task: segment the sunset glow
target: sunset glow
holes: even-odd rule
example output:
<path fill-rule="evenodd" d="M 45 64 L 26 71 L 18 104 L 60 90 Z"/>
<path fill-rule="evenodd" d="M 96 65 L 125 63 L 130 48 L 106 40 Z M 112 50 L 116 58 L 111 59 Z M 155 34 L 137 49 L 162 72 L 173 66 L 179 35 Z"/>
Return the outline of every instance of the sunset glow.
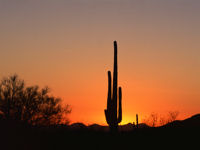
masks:
<path fill-rule="evenodd" d="M 118 43 L 118 83 L 122 88 L 123 93 L 122 102 L 123 115 L 121 124 L 131 123 L 135 122 L 135 115 L 139 114 L 139 123 L 151 113 L 155 112 L 160 115 L 164 115 L 170 111 L 180 111 L 178 119 L 183 119 L 200 112 L 200 32 L 199 28 L 200 24 L 199 16 L 200 12 L 200 1 L 190 0 L 169 0 L 165 1 L 155 0 L 150 1 L 148 0 L 127 0 L 123 1 L 117 0 L 104 0 L 100 1 L 92 0 L 75 0 L 71 1 L 57 0 L 10 1 L 2 0 L 0 6 L 0 78 L 16 73 L 29 85 L 49 86 L 53 95 L 62 98 L 65 103 L 71 105 L 72 111 L 69 117 L 71 123 L 80 122 L 87 124 L 97 123 L 102 125 L 106 125 L 104 110 L 106 108 L 107 92 L 107 70 L 113 71 L 113 42 L 115 39 Z"/>

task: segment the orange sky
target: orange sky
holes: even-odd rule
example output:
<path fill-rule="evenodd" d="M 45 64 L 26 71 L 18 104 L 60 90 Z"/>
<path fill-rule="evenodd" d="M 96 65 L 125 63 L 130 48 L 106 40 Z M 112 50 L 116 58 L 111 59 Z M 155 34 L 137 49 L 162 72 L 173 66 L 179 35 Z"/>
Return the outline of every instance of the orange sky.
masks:
<path fill-rule="evenodd" d="M 122 124 L 135 121 L 135 116 L 138 112 L 140 121 L 152 112 L 160 114 L 167 114 L 168 111 L 180 111 L 179 119 L 183 119 L 192 115 L 200 112 L 200 43 L 199 45 L 200 33 L 199 26 L 200 2 L 193 0 L 189 1 L 185 0 L 170 0 L 166 1 L 150 0 L 146 0 L 142 1 L 138 0 L 129 1 L 111 0 L 107 1 L 77 0 L 72 2 L 59 0 L 57 1 L 46 0 L 42 1 L 30 1 L 22 0 L 18 2 L 14 1 L 0 1 L 0 17 L 1 21 L 0 28 L 0 77 L 16 73 L 29 84 L 44 86 L 47 85 L 51 88 L 54 95 L 62 98 L 66 104 L 70 104 L 73 112 L 69 115 L 71 122 L 82 122 L 86 124 L 90 124 L 94 123 L 105 124 L 104 108 L 106 108 L 107 90 L 107 71 L 113 69 L 113 41 L 118 40 L 118 59 L 119 83 L 122 87 L 122 92 L 123 119 Z"/>

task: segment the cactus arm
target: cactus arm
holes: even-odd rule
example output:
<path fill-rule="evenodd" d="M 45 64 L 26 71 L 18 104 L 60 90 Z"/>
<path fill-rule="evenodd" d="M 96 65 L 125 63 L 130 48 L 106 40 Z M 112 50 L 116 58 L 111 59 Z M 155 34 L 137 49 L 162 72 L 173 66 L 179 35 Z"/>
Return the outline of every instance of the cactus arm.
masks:
<path fill-rule="evenodd" d="M 111 116 L 112 105 L 112 101 L 111 97 L 112 99 L 111 85 L 112 84 L 111 81 L 112 83 L 111 78 L 111 73 L 112 72 L 108 71 L 108 90 L 107 105 L 107 109 L 103 111 L 105 111 L 106 122 L 110 125 L 111 123 L 111 118 L 112 120 Z"/>
<path fill-rule="evenodd" d="M 122 90 L 120 86 L 119 89 L 119 106 L 118 110 L 119 108 L 118 113 L 118 117 L 117 121 L 119 124 L 122 120 Z"/>
<path fill-rule="evenodd" d="M 109 126 L 111 124 L 109 115 L 108 110 L 105 109 L 104 111 L 105 113 L 106 121 Z"/>
<path fill-rule="evenodd" d="M 107 109 L 110 109 L 111 105 L 111 94 L 112 96 L 111 89 L 111 83 L 112 85 L 111 80 L 111 73 L 112 72 L 108 71 L 108 91 L 107 104 Z"/>

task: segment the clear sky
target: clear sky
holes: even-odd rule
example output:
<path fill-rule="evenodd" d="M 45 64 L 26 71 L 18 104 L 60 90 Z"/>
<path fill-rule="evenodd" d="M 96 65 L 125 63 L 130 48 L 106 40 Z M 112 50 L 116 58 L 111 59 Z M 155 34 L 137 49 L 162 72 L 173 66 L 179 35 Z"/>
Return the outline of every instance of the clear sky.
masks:
<path fill-rule="evenodd" d="M 180 112 L 179 119 L 183 119 L 192 115 L 200 112 L 200 8 L 200 0 L 16 0 L 0 0 L 0 77 L 6 76 L 16 73 L 30 85 L 39 85 L 42 87 L 47 85 L 51 88 L 54 95 L 62 98 L 64 102 L 72 106 L 72 113 L 69 115 L 71 122 L 82 122 L 88 124 L 94 123 L 105 124 L 104 108 L 106 108 L 107 90 L 107 71 L 113 69 L 113 41 L 117 40 L 119 49 L 118 51 L 119 55 L 118 59 L 119 83 L 122 87 L 123 123 L 131 122 L 135 121 L 135 114 L 138 113 L 140 120 L 152 112 L 163 114 L 175 110 Z"/>

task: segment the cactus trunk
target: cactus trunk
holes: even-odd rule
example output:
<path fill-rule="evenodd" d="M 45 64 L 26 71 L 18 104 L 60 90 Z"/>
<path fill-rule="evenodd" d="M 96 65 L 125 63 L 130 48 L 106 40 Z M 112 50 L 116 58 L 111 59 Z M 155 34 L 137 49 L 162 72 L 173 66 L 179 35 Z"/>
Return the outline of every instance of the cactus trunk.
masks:
<path fill-rule="evenodd" d="M 117 55 L 117 43 L 118 42 L 114 41 L 114 63 L 113 80 L 113 89 L 110 88 L 112 88 L 112 84 L 111 82 L 112 80 L 111 73 L 112 72 L 108 71 L 108 92 L 107 105 L 107 109 L 105 110 L 105 114 L 106 120 L 110 128 L 111 133 L 112 132 L 116 132 L 118 127 L 118 124 L 121 122 L 122 118 L 122 90 L 120 86 L 119 89 L 119 99 L 118 96 L 118 72 Z"/>

